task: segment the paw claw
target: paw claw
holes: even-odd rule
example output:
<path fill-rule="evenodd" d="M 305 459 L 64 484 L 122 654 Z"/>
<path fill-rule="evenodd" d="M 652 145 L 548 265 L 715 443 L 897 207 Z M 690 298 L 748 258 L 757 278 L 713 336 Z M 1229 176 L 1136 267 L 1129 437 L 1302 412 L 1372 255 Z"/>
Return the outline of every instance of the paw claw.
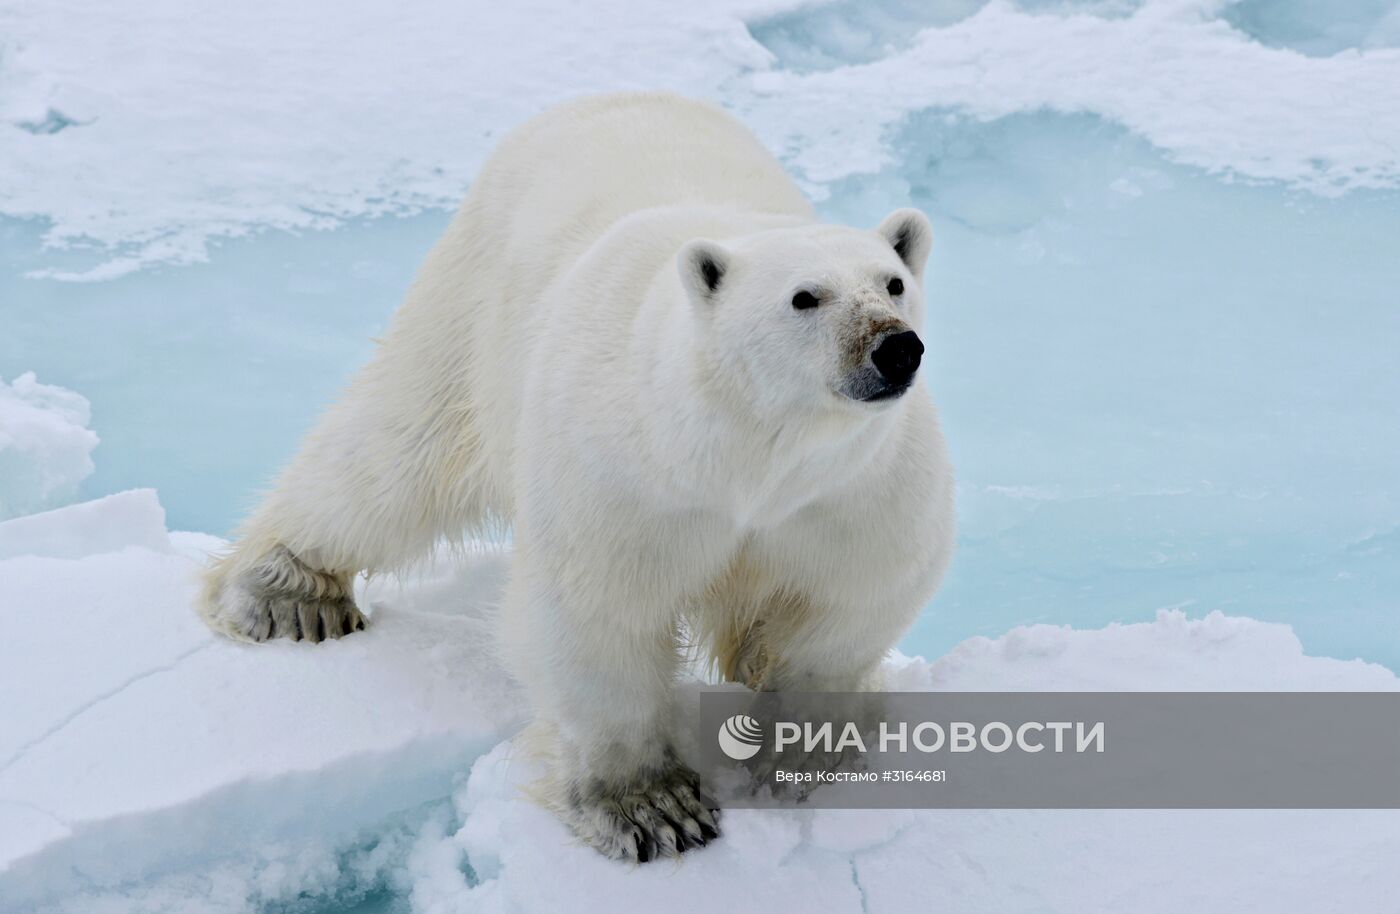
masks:
<path fill-rule="evenodd" d="M 366 629 L 365 619 L 350 597 L 347 579 L 324 572 L 312 572 L 284 550 L 273 554 L 267 561 L 269 567 L 259 566 L 224 586 L 207 609 L 206 618 L 215 629 L 241 639 L 260 642 L 279 637 L 316 643 Z M 290 573 L 276 563 L 291 567 Z"/>
<path fill-rule="evenodd" d="M 698 824 L 692 819 L 688 819 L 678 830 L 681 851 L 706 846 L 707 842 L 702 833 Z"/>
<path fill-rule="evenodd" d="M 719 834 L 712 813 L 699 801 L 698 778 L 687 768 L 677 763 L 659 775 L 646 788 L 624 787 L 614 793 L 603 787 L 594 788 L 591 796 L 576 797 L 562 815 L 578 835 L 606 855 L 643 863 L 666 857 L 674 858 L 689 850 L 705 846 Z"/>

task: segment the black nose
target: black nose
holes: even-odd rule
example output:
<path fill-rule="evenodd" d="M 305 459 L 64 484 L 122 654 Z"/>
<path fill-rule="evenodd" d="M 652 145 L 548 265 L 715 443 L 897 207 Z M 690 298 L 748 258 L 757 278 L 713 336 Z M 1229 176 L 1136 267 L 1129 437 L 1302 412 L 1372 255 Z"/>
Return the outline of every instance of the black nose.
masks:
<path fill-rule="evenodd" d="M 918 369 L 924 348 L 915 331 L 906 331 L 886 337 L 874 351 L 871 356 L 873 364 L 887 382 L 896 385 L 907 384 Z"/>

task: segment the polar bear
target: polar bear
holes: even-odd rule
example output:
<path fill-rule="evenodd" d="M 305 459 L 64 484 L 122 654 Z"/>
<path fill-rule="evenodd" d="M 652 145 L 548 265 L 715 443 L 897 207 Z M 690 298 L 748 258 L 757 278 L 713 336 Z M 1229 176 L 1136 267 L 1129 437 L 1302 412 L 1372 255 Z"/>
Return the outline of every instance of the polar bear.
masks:
<path fill-rule="evenodd" d="M 547 799 L 580 837 L 609 856 L 635 861 L 675 855 L 717 836 L 716 812 L 672 744 L 673 686 L 683 645 L 702 649 L 720 675 L 758 689 L 849 690 L 861 688 L 934 591 L 948 562 L 953 536 L 952 475 L 929 391 L 915 380 L 921 357 L 922 277 L 932 237 L 929 223 L 916 209 L 898 209 L 871 231 L 817 223 L 810 205 L 779 164 L 743 126 L 715 106 L 667 94 L 620 94 L 578 100 L 538 116 L 504 138 L 416 279 L 376 354 L 316 426 L 226 555 L 208 569 L 200 611 L 213 629 L 241 640 L 338 638 L 366 625 L 351 596 L 356 574 L 404 567 L 443 539 L 511 526 L 515 554 L 500 616 L 504 652 L 526 685 L 551 763 Z"/>

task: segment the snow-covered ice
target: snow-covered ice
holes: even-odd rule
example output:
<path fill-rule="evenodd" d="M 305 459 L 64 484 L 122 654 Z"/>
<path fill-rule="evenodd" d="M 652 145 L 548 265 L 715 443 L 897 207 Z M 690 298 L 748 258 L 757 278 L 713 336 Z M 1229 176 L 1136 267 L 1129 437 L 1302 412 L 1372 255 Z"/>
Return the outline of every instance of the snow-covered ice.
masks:
<path fill-rule="evenodd" d="M 197 563 L 222 541 L 198 534 L 167 533 L 155 493 L 140 491 L 0 524 L 0 694 L 12 697 L 0 737 L 0 910 L 58 912 L 256 912 L 282 907 L 422 911 L 668 910 L 983 911 L 1375 910 L 1400 889 L 1400 813 L 1392 811 L 729 811 L 722 841 L 679 862 L 630 870 L 572 842 L 560 823 L 526 797 L 534 764 L 508 741 L 523 722 L 520 696 L 494 662 L 488 631 L 507 553 L 482 545 L 400 578 L 372 582 L 362 598 L 374 608 L 370 630 L 338 642 L 248 646 L 212 637 L 189 608 Z M 1086 631 L 1042 624 L 969 641 L 933 663 L 896 654 L 885 667 L 889 687 L 902 690 L 1400 690 L 1396 675 L 1377 665 L 1307 656 L 1287 627 L 1213 614 L 1197 621 L 1167 610 L 1153 622 Z"/>
<path fill-rule="evenodd" d="M 91 501 L 51 511 L 22 516 L 0 524 L 0 560 L 21 557 L 75 559 L 88 555 L 119 551 L 129 547 L 139 547 L 156 552 L 169 552 L 171 547 L 165 524 L 165 513 L 153 490 L 130 490 Z"/>
<path fill-rule="evenodd" d="M 944 0 L 817 4 L 762 0 L 656 5 L 620 0 L 583 4 L 382 2 L 198 4 L 196 16 L 185 0 L 147 0 L 139 5 L 52 0 L 0 7 L 0 213 L 49 220 L 46 242 L 59 247 L 97 243 L 99 258 L 83 267 L 40 267 L 39 275 L 108 279 L 150 264 L 205 260 L 208 240 L 267 228 L 326 228 L 350 218 L 453 205 L 501 131 L 551 103 L 578 93 L 624 88 L 663 88 L 723 99 L 823 197 L 827 183 L 889 164 L 885 135 L 909 115 L 935 105 L 982 120 L 1041 110 L 1098 113 L 1144 136 L 1181 163 L 1251 179 L 1276 179 L 1330 194 L 1353 187 L 1394 188 L 1400 180 L 1400 103 L 1381 87 L 1400 83 L 1400 49 L 1388 47 L 1395 28 L 1363 10 L 1348 35 L 1368 51 L 1308 59 L 1293 50 L 1261 44 L 1220 17 L 1223 0 L 1146 0 L 1137 3 Z M 1257 12 L 1241 17 L 1266 35 L 1272 17 Z"/>
<path fill-rule="evenodd" d="M 0 694 L 7 696 L 0 759 L 0 905 L 23 906 L 83 886 L 106 887 L 258 851 L 273 843 L 343 837 L 393 814 L 445 796 L 458 773 L 518 725 L 520 707 L 514 688 L 498 672 L 486 633 L 485 606 L 471 588 L 493 588 L 503 558 L 488 551 L 475 554 L 470 583 L 454 588 L 452 572 L 421 572 L 413 589 L 398 582 L 377 582 L 366 595 L 371 606 L 385 593 L 389 603 L 375 606 L 373 637 L 336 642 L 317 652 L 291 642 L 250 649 L 215 638 L 191 611 L 197 564 L 222 541 L 196 534 L 167 534 L 154 492 L 129 493 L 0 524 L 0 627 Z"/>
<path fill-rule="evenodd" d="M 94 469 L 91 453 L 98 443 L 98 436 L 88 428 L 91 419 L 89 403 L 83 396 L 60 387 L 39 383 L 32 371 L 17 376 L 9 385 L 0 376 L 0 520 L 34 512 L 73 500 L 77 496 L 78 486 Z"/>

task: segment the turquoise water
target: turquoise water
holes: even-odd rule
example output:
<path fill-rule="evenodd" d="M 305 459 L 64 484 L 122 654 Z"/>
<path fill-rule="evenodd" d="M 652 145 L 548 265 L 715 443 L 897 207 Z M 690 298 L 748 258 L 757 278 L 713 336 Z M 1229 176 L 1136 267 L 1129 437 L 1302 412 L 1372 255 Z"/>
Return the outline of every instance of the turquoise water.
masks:
<path fill-rule="evenodd" d="M 1177 167 L 1140 140 L 1091 116 L 1021 115 L 982 124 L 931 111 L 910 118 L 889 142 L 895 164 L 880 173 L 842 182 L 821 205 L 826 217 L 871 226 L 889 209 L 912 202 L 930 212 L 937 234 L 930 270 L 927 378 L 942 409 L 960 480 L 960 543 L 950 580 L 902 647 L 935 656 L 963 638 L 1033 621 L 1092 626 L 1150 618 L 1158 607 L 1224 611 L 1292 623 L 1309 653 L 1363 657 L 1400 668 L 1400 275 L 1400 196 L 1370 191 L 1329 199 Z M 273 232 L 224 242 L 204 265 L 154 269 L 97 284 L 25 279 L 25 271 L 92 255 L 43 252 L 39 223 L 0 222 L 0 377 L 27 371 L 89 397 L 100 443 L 86 495 L 148 485 L 159 490 L 172 527 L 226 533 L 337 389 L 363 359 L 449 214 L 433 212 L 296 236 Z"/>
<path fill-rule="evenodd" d="M 97 470 L 83 485 L 88 496 L 145 486 L 158 488 L 172 527 L 225 534 L 289 455 L 308 426 L 370 352 L 418 264 L 450 217 L 444 212 L 403 219 L 392 218 L 298 236 L 270 233 L 226 242 L 215 249 L 208 264 L 155 268 L 106 282 L 78 283 L 25 279 L 22 274 L 56 258 L 39 250 L 40 225 L 0 220 L 0 378 L 34 369 L 41 381 L 74 389 L 92 401 L 93 426 L 102 440 L 94 455 Z"/>

